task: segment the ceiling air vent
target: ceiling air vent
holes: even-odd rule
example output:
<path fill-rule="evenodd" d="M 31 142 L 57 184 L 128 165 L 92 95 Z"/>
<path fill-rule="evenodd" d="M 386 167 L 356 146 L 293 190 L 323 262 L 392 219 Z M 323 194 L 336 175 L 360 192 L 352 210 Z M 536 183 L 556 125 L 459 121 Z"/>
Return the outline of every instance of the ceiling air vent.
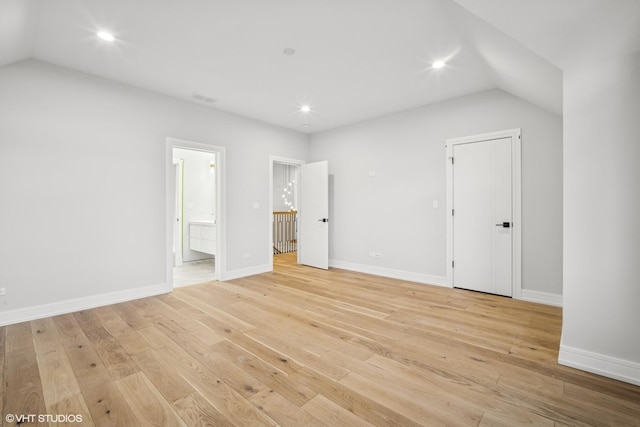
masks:
<path fill-rule="evenodd" d="M 191 95 L 191 98 L 197 101 L 204 103 L 211 104 L 217 101 L 216 100 L 216 99 L 199 94 L 196 93 L 196 94 Z"/>

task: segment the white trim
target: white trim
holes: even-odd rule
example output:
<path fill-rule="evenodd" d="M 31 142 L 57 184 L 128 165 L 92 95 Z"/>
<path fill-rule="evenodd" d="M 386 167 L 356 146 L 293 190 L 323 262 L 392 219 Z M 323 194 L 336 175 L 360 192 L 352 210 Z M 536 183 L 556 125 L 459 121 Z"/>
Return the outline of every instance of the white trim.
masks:
<path fill-rule="evenodd" d="M 563 301 L 562 295 L 554 294 L 532 290 L 526 289 L 522 289 L 521 294 L 519 299 L 530 302 L 562 307 Z"/>
<path fill-rule="evenodd" d="M 636 385 L 640 386 L 640 363 L 630 361 L 609 356 L 580 349 L 561 344 L 558 359 L 559 364 L 571 367 L 604 376 Z"/>
<path fill-rule="evenodd" d="M 268 223 L 267 225 L 269 246 L 267 247 L 269 264 L 270 268 L 268 271 L 273 271 L 273 234 L 272 230 L 273 218 L 273 169 L 274 163 L 280 163 L 298 166 L 305 164 L 306 161 L 271 155 L 269 157 L 269 186 L 268 219 Z M 300 201 L 299 186 L 296 186 L 298 193 L 296 196 L 296 200 Z M 296 178 L 297 182 L 300 182 L 299 177 L 299 167 L 298 170 L 298 175 Z M 298 253 L 298 264 L 299 262 L 299 251 Z"/>
<path fill-rule="evenodd" d="M 446 277 L 430 275 L 400 270 L 385 268 L 367 265 L 348 262 L 334 259 L 329 259 L 329 267 L 344 269 L 357 272 L 407 281 L 436 286 L 448 287 Z"/>
<path fill-rule="evenodd" d="M 170 284 L 164 283 L 159 284 L 104 294 L 90 296 L 30 307 L 3 312 L 0 312 L 0 326 L 4 326 L 49 317 L 123 302 L 167 293 L 171 292 L 172 288 Z"/>
<path fill-rule="evenodd" d="M 214 280 L 220 280 L 225 276 L 226 268 L 226 148 L 224 147 L 206 144 L 169 137 L 166 137 L 166 144 L 165 167 L 166 207 L 166 280 L 171 287 L 173 283 L 173 225 L 175 204 L 174 202 L 175 194 L 173 174 L 173 148 L 179 148 L 216 154 L 216 235 L 216 264 Z"/>
<path fill-rule="evenodd" d="M 512 298 L 517 299 L 522 299 L 521 248 L 521 234 L 522 230 L 521 201 L 521 129 L 517 128 L 508 130 L 486 133 L 464 137 L 447 139 L 445 153 L 446 173 L 446 282 L 448 287 L 453 287 L 453 220 L 450 214 L 453 204 L 453 168 L 451 162 L 453 155 L 453 145 L 478 142 L 501 138 L 511 137 L 512 145 L 512 192 L 513 225 L 512 242 Z"/>
<path fill-rule="evenodd" d="M 232 280 L 249 276 L 251 276 L 269 272 L 270 272 L 274 269 L 269 264 L 261 265 L 228 271 L 227 271 L 225 275 L 218 280 L 225 281 Z"/>

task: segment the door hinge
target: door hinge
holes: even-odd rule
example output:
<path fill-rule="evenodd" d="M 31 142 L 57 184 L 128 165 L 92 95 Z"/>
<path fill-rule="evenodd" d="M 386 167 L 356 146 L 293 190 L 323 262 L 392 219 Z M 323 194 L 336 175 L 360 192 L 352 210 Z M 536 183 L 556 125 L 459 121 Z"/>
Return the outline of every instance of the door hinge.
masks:
<path fill-rule="evenodd" d="M 454 163 L 454 157 L 451 157 L 451 162 L 453 166 Z"/>
<path fill-rule="evenodd" d="M 452 259 L 452 268 L 454 268 L 454 262 Z"/>
<path fill-rule="evenodd" d="M 452 209 L 452 216 L 454 216 L 454 209 Z"/>

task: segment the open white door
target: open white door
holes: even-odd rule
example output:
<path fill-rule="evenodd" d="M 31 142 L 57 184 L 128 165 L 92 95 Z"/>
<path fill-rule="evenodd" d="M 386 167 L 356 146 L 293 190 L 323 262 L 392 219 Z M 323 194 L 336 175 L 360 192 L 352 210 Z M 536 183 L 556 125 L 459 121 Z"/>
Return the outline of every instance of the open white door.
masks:
<path fill-rule="evenodd" d="M 182 160 L 174 160 L 175 176 L 175 215 L 173 245 L 174 262 L 173 267 L 179 267 L 183 265 L 183 253 L 182 230 L 182 166 L 183 168 Z"/>
<path fill-rule="evenodd" d="M 298 231 L 299 243 L 299 259 L 301 264 L 328 270 L 328 161 L 300 165 L 300 188 L 299 227 Z"/>

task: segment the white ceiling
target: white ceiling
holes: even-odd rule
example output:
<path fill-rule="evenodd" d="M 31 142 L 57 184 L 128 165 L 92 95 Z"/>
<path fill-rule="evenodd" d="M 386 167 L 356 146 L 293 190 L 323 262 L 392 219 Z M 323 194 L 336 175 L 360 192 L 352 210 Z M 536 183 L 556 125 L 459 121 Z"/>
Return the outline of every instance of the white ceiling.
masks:
<path fill-rule="evenodd" d="M 562 69 L 577 63 L 587 63 L 640 50 L 640 0 L 454 0 L 459 4 L 513 38 L 536 53 Z"/>
<path fill-rule="evenodd" d="M 304 132 L 315 132 L 491 88 L 499 88 L 559 115 L 562 111 L 562 68 L 575 62 L 640 50 L 640 0 L 180 0 L 0 0 L 0 67 L 31 57 L 193 102 L 194 93 L 217 100 L 212 104 L 202 104 Z M 111 31 L 117 39 L 112 45 L 96 38 L 95 32 L 102 29 Z M 431 61 L 448 57 L 448 66 L 439 70 L 430 69 Z M 312 104 L 313 112 L 306 116 L 297 110 L 302 103 Z M 283 54 L 284 48 L 295 48 L 295 55 Z"/>

